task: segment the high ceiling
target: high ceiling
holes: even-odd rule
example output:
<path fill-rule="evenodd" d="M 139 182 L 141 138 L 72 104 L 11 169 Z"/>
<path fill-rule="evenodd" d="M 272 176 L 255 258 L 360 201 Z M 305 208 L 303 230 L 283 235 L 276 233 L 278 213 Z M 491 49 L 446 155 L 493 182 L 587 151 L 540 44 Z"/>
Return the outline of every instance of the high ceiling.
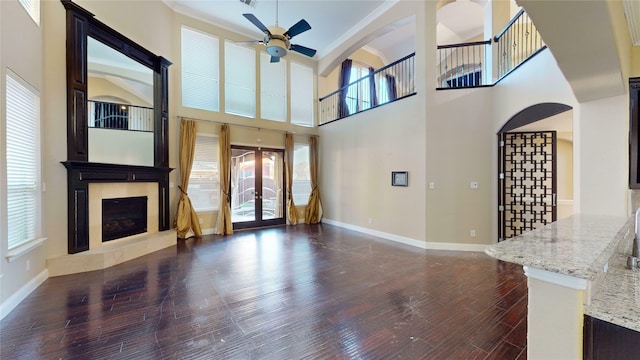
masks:
<path fill-rule="evenodd" d="M 318 49 L 315 59 L 320 59 L 338 45 L 353 29 L 363 25 L 396 4 L 399 0 L 349 0 L 345 1 L 329 0 L 280 0 L 277 5 L 278 25 L 286 29 L 303 18 L 311 25 L 312 29 L 293 38 L 292 43 Z M 248 5 L 239 0 L 162 0 L 169 6 L 176 11 L 217 25 L 245 36 L 249 39 L 261 39 L 262 33 L 244 17 L 242 13 L 252 13 L 267 27 L 276 24 L 276 0 L 255 0 L 253 6 Z M 443 44 L 459 42 L 481 34 L 483 30 L 483 7 L 487 0 L 458 0 L 445 2 L 438 11 L 438 43 Z M 415 20 L 411 18 L 403 22 L 391 33 L 381 36 L 367 45 L 367 49 L 376 53 L 388 62 L 396 60 L 415 51 Z"/>

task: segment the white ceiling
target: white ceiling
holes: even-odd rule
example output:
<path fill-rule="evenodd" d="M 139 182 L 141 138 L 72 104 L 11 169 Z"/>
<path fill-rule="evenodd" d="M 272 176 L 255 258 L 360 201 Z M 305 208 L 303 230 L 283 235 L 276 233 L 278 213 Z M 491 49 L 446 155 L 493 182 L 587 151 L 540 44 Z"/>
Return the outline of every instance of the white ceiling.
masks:
<path fill-rule="evenodd" d="M 345 1 L 329 0 L 279 0 L 278 5 L 278 25 L 286 29 L 304 18 L 311 25 L 312 29 L 293 38 L 291 42 L 318 50 L 316 60 L 329 53 L 353 28 L 357 28 L 395 4 L 399 0 L 349 0 Z M 255 15 L 265 26 L 270 27 L 276 23 L 276 0 L 255 0 L 255 6 L 249 6 L 238 0 L 162 0 L 170 7 L 176 11 L 214 24 L 247 37 L 239 40 L 262 39 L 262 33 L 241 14 L 248 13 Z M 449 2 L 438 10 L 438 44 L 449 44 L 467 40 L 481 34 L 483 30 L 483 7 L 487 0 L 458 0 Z M 393 32 L 380 37 L 367 45 L 367 49 L 381 56 L 384 62 L 392 62 L 415 51 L 415 21 L 413 17 L 395 26 Z"/>

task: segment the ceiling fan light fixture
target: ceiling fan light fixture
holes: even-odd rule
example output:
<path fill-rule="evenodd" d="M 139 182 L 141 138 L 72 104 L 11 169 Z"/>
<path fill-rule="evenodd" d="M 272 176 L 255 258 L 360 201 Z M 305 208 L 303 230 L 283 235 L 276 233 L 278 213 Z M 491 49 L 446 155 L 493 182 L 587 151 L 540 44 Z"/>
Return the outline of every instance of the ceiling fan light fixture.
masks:
<path fill-rule="evenodd" d="M 272 56 L 277 57 L 282 57 L 286 55 L 288 51 L 287 49 L 287 45 L 285 41 L 278 39 L 272 38 L 269 42 L 266 48 L 267 53 Z"/>

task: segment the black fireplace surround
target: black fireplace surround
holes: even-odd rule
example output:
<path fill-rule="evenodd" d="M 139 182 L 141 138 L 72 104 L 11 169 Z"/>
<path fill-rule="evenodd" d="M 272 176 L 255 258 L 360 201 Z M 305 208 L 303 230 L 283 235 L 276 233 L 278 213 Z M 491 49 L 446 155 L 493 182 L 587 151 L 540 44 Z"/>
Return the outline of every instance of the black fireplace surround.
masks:
<path fill-rule="evenodd" d="M 169 214 L 169 174 L 172 170 L 169 166 L 169 150 L 168 69 L 171 64 L 168 60 L 151 52 L 95 18 L 93 14 L 69 0 L 60 0 L 66 11 L 67 138 L 67 161 L 61 162 L 67 168 L 68 253 L 72 254 L 89 250 L 89 183 L 110 183 L 153 182 L 158 183 L 158 219 L 158 232 L 170 229 Z M 116 50 L 151 69 L 154 77 L 154 159 L 153 166 L 141 166 L 114 164 L 94 163 L 89 161 L 88 120 L 88 102 L 87 44 L 89 36 Z"/>

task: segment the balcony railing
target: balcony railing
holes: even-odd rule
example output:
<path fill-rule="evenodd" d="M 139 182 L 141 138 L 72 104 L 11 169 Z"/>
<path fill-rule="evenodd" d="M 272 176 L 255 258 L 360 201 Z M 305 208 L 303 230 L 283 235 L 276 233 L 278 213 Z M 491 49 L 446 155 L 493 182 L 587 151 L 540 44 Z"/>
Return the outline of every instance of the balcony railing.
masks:
<path fill-rule="evenodd" d="M 486 41 L 437 46 L 438 51 L 437 55 L 439 71 L 438 85 L 440 88 L 459 87 L 476 87 L 490 84 L 492 80 L 486 79 L 487 73 L 484 67 L 488 62 L 488 56 L 491 50 L 491 40 Z"/>
<path fill-rule="evenodd" d="M 493 85 L 523 63 L 546 47 L 540 35 L 528 15 L 521 9 L 505 27 L 502 31 L 491 40 L 476 42 L 438 46 L 437 50 L 438 70 L 438 89 L 476 87 Z"/>
<path fill-rule="evenodd" d="M 349 84 L 320 99 L 320 126 L 336 120 L 370 109 L 399 100 L 405 97 L 415 94 L 414 76 L 415 72 L 415 52 L 374 72 Z"/>
<path fill-rule="evenodd" d="M 116 103 L 88 100 L 89 127 L 125 130 L 154 132 L 153 115 L 153 108 L 143 107 Z"/>

